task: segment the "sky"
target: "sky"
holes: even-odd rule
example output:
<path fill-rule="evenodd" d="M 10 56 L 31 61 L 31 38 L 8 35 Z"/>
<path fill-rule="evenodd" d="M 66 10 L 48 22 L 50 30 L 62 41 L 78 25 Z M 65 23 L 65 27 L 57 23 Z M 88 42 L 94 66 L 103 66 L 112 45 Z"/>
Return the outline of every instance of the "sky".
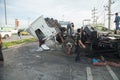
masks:
<path fill-rule="evenodd" d="M 42 15 L 45 17 L 53 18 L 59 20 L 57 21 L 62 21 L 62 20 L 66 21 L 70 21 L 74 23 L 75 25 L 75 27 L 81 27 L 82 25 L 83 20 L 87 19 L 91 19 L 92 22 L 92 11 L 94 7 L 97 9 L 97 13 L 95 14 L 102 15 L 103 15 L 103 10 L 104 10 L 103 6 L 106 5 L 107 5 L 108 0 L 76 0 L 5 0 L 6 2 L 7 19 L 7 24 L 11 25 L 15 25 L 15 19 L 18 19 L 20 22 L 20 26 L 28 26 L 28 24 L 30 24 L 37 18 Z M 0 0 L 0 24 L 5 24 L 5 15 L 4 0 Z M 120 6 L 120 1 L 118 0 L 113 0 L 116 2 L 115 5 Z M 120 10 L 116 9 L 116 6 L 115 8 L 116 10 L 114 11 L 119 11 L 120 13 Z"/>

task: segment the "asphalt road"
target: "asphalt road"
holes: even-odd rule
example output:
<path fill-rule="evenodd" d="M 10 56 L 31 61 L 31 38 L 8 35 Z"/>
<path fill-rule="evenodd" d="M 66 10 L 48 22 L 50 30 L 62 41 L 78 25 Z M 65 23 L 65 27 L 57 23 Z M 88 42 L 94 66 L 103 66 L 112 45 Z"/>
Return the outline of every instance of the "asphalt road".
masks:
<path fill-rule="evenodd" d="M 8 42 L 13 41 L 20 40 L 19 36 L 17 35 L 12 35 L 10 38 L 6 39 L 2 39 L 3 42 Z M 20 39 L 24 39 L 31 38 L 34 36 L 28 35 L 24 35 L 20 37 L 22 38 Z"/>
<path fill-rule="evenodd" d="M 107 66 L 96 66 L 92 65 L 91 60 L 92 58 L 84 56 L 81 56 L 81 58 L 80 62 L 75 63 L 75 58 L 76 54 L 68 55 L 67 55 L 63 52 L 61 48 L 53 50 L 48 51 L 44 51 L 40 52 L 41 51 L 36 51 L 38 46 L 38 43 L 36 42 L 32 42 L 34 43 L 29 43 L 20 45 L 18 46 L 12 47 L 8 49 L 3 50 L 4 59 L 4 63 L 0 63 L 0 80 L 114 80 L 109 71 L 106 67 Z M 118 80 L 120 80 L 120 75 L 119 77 L 120 72 L 120 68 L 114 67 L 110 67 L 115 74 L 117 76 Z M 89 79 L 87 79 L 91 77 L 93 78 Z"/>

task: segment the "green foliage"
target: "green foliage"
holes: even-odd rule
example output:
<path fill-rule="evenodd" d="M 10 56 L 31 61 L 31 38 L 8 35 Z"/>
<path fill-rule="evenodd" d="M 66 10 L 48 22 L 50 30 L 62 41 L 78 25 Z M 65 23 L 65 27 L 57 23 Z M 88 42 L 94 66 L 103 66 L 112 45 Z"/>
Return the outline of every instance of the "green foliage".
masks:
<path fill-rule="evenodd" d="M 3 42 L 2 46 L 4 47 L 2 48 L 7 48 L 11 46 L 18 45 L 19 44 L 32 42 L 36 41 L 36 39 L 34 38 L 28 38 L 30 39 L 26 39 L 15 41 L 7 42 Z"/>

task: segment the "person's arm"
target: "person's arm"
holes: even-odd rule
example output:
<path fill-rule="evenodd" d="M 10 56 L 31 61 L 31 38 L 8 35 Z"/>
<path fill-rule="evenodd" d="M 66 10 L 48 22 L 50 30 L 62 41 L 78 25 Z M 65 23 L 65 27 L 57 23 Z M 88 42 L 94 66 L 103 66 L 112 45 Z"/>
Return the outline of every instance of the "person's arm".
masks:
<path fill-rule="evenodd" d="M 83 41 L 79 40 L 79 44 L 84 48 L 86 48 L 86 46 L 81 42 Z"/>
<path fill-rule="evenodd" d="M 64 40 L 63 38 L 60 33 L 59 36 L 63 44 Z"/>

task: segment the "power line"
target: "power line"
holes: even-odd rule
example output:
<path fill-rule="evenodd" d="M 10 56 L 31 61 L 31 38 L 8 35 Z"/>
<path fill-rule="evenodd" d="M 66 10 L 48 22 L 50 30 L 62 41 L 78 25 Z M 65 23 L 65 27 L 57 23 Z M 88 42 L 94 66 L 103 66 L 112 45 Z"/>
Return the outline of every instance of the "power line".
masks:
<path fill-rule="evenodd" d="M 103 0 L 101 1 L 97 0 L 100 1 L 96 4 L 99 6 L 95 7 L 98 9 L 102 7 L 100 6 L 104 6 L 102 5 L 106 4 L 107 0 Z M 100 2 L 101 2 L 101 3 L 100 4 Z"/>
<path fill-rule="evenodd" d="M 115 6 L 111 8 L 114 9 L 115 7 L 115 9 L 119 7 L 117 6 L 120 6 L 119 2 L 117 5 L 113 5 Z M 115 1 L 115 3 L 116 3 L 116 2 Z"/>
<path fill-rule="evenodd" d="M 101 17 L 105 17 L 104 16 L 104 12 L 105 12 L 104 6 L 107 2 L 107 0 L 103 0 L 101 5 L 101 7 L 99 2 L 98 5 L 99 3 L 99 7 L 97 8 L 98 10 L 100 6 L 100 8 L 103 7 L 103 11 L 102 9 L 99 11 L 97 11 L 101 13 L 98 13 L 98 19 L 99 21 Z M 101 16 L 101 15 L 102 15 L 103 16 Z"/>
<path fill-rule="evenodd" d="M 112 1 L 110 0 L 108 0 L 108 5 L 106 6 L 108 10 L 108 28 L 110 31 L 111 25 L 111 7 Z"/>

